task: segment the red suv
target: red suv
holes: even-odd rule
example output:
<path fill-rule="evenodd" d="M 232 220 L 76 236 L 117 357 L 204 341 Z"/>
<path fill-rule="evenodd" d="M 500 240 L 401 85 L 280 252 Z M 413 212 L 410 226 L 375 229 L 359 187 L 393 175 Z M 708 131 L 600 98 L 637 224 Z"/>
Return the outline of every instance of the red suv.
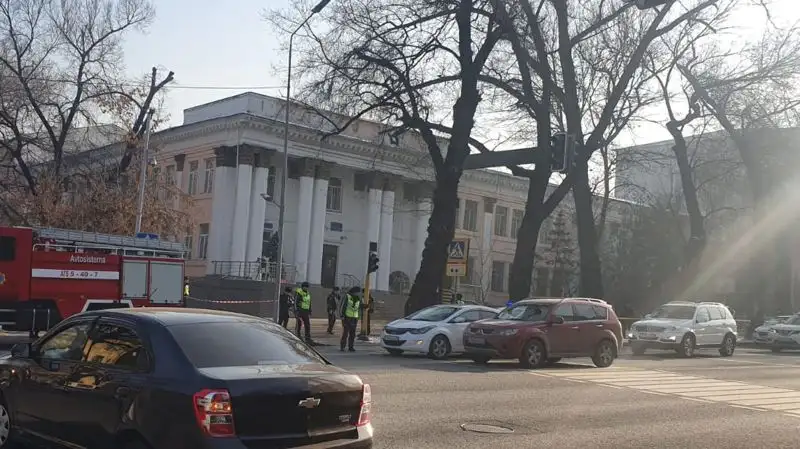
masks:
<path fill-rule="evenodd" d="M 622 328 L 618 318 L 609 304 L 602 300 L 583 298 L 524 299 L 502 311 L 497 318 L 470 323 L 464 334 L 465 354 L 477 363 L 487 363 L 491 358 L 508 359 L 518 358 L 522 367 L 537 368 L 558 362 L 563 358 L 590 357 L 597 367 L 607 367 L 612 364 L 622 343 Z"/>

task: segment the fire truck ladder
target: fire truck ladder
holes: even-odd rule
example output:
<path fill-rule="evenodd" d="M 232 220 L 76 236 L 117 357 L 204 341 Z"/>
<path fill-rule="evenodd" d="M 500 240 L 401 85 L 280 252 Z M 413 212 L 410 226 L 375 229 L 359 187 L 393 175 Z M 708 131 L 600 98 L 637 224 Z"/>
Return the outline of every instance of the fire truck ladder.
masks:
<path fill-rule="evenodd" d="M 144 252 L 161 253 L 166 253 L 176 256 L 183 257 L 186 251 L 185 245 L 181 243 L 171 242 L 154 239 L 145 239 L 126 236 L 80 231 L 51 228 L 33 228 L 39 238 L 50 239 L 60 242 L 69 242 L 73 245 L 83 244 L 96 247 L 112 249 L 121 249 L 128 253 Z"/>

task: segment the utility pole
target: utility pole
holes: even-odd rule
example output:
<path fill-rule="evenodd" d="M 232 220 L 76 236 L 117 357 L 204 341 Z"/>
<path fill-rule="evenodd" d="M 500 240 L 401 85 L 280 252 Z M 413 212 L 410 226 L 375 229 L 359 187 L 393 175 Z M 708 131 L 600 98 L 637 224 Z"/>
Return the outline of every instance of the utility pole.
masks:
<path fill-rule="evenodd" d="M 155 110 L 151 108 L 147 114 L 145 124 L 145 142 L 140 163 L 139 194 L 135 229 L 135 233 L 139 234 L 141 230 L 142 221 L 146 190 L 147 167 L 149 162 L 149 150 L 151 130 L 152 118 Z"/>

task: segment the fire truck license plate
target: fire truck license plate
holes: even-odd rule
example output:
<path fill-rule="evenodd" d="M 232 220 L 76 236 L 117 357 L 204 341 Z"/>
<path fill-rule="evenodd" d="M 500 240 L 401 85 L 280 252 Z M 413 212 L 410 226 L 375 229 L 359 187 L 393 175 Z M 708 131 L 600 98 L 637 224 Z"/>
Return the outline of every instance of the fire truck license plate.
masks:
<path fill-rule="evenodd" d="M 68 278 L 73 279 L 77 278 L 82 279 L 90 279 L 100 277 L 100 271 L 69 270 L 62 270 L 60 277 L 63 278 Z"/>

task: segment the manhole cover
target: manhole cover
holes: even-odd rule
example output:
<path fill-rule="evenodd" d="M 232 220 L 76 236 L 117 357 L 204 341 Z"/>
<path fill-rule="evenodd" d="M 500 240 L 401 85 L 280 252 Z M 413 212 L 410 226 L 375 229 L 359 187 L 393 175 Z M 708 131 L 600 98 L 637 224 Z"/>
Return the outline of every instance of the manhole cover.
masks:
<path fill-rule="evenodd" d="M 460 426 L 462 430 L 467 431 L 479 433 L 492 434 L 509 434 L 515 432 L 512 428 L 503 426 L 487 424 L 473 423 L 465 423 Z"/>

